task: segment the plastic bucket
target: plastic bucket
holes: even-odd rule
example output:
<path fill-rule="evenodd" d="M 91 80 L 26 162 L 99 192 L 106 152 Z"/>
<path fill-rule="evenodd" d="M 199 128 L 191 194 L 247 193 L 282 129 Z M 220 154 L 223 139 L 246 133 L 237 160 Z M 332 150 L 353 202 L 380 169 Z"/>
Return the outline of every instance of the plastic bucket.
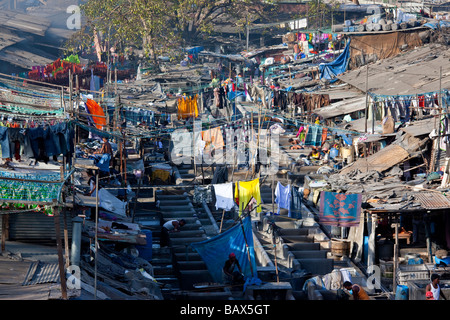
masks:
<path fill-rule="evenodd" d="M 395 298 L 395 300 L 408 300 L 408 287 L 404 285 L 397 285 L 396 293 Z"/>

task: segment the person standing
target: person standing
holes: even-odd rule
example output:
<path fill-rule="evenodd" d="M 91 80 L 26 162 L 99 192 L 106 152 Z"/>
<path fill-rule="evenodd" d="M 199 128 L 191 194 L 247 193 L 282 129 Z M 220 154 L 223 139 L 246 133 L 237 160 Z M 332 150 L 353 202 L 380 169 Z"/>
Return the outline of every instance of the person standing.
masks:
<path fill-rule="evenodd" d="M 356 300 L 370 300 L 370 298 L 366 292 L 362 287 L 357 284 L 353 284 L 349 281 L 345 281 L 343 284 L 343 287 L 349 291 L 352 295 L 355 301 Z"/>
<path fill-rule="evenodd" d="M 428 292 L 431 292 L 433 296 L 434 300 L 439 300 L 442 295 L 443 299 L 447 300 L 440 289 L 440 275 L 438 274 L 432 274 L 431 277 L 431 283 L 429 283 L 426 287 L 426 294 L 428 294 Z"/>
<path fill-rule="evenodd" d="M 92 170 L 88 170 L 87 173 L 89 179 L 88 180 L 88 184 L 90 189 L 87 193 L 87 195 L 94 197 L 96 197 L 96 176 Z"/>

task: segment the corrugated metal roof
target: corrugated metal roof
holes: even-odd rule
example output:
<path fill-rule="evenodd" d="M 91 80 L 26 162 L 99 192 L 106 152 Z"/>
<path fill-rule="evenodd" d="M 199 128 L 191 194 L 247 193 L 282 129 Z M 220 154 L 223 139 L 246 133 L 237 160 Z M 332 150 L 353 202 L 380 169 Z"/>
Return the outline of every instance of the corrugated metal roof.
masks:
<path fill-rule="evenodd" d="M 59 268 L 58 263 L 44 263 L 40 261 L 36 261 L 31 264 L 27 274 L 24 281 L 22 285 L 24 286 L 28 285 L 32 285 L 46 283 L 55 283 L 59 282 Z"/>
<path fill-rule="evenodd" d="M 401 128 L 401 130 L 414 136 L 426 135 L 430 133 L 435 127 L 435 123 L 436 119 L 434 117 L 432 118 L 420 120 L 417 120 L 411 123 L 409 126 Z"/>
<path fill-rule="evenodd" d="M 409 156 L 409 153 L 403 148 L 398 145 L 391 144 L 378 152 L 366 158 L 361 158 L 357 160 L 351 164 L 343 168 L 340 172 L 342 174 L 346 174 L 355 169 L 359 170 L 363 173 L 367 172 L 371 170 L 376 170 L 382 172 L 389 169 L 397 164 L 401 162 Z"/>
<path fill-rule="evenodd" d="M 319 109 L 314 110 L 314 113 L 321 116 L 325 119 L 332 118 L 334 117 L 352 113 L 356 111 L 364 110 L 366 105 L 365 102 L 365 96 L 361 96 L 349 99 L 330 104 L 332 105 L 323 107 Z"/>
<path fill-rule="evenodd" d="M 368 90 L 377 95 L 412 95 L 438 91 L 440 84 L 440 75 L 439 70 L 442 65 L 442 74 L 441 85 L 442 89 L 450 89 L 450 77 L 446 76 L 450 71 L 450 65 L 448 62 L 450 50 L 447 46 L 435 44 L 427 44 L 422 47 L 403 53 L 395 57 L 386 59 L 368 67 L 369 75 L 366 84 L 365 70 L 361 68 L 350 71 L 338 77 L 341 80 L 365 92 L 368 83 Z"/>
<path fill-rule="evenodd" d="M 437 193 L 427 192 L 422 192 L 424 193 L 419 193 L 415 195 L 414 195 L 417 200 L 419 200 L 423 207 L 427 209 L 441 209 L 450 208 L 450 201 L 445 195 Z"/>

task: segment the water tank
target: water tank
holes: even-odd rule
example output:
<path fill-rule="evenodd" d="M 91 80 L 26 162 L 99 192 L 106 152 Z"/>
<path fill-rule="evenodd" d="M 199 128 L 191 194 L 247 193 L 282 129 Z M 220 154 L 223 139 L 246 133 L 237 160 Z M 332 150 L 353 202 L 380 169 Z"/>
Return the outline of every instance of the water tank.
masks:
<path fill-rule="evenodd" d="M 332 158 L 333 159 L 339 155 L 339 153 L 338 149 L 334 148 L 331 148 L 330 151 L 330 158 Z"/>

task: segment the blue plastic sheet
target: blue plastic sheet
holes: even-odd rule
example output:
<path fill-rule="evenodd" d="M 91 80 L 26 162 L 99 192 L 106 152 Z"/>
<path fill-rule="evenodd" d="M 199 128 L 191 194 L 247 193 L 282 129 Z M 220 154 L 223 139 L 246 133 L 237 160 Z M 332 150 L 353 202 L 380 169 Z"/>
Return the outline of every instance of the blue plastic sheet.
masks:
<path fill-rule="evenodd" d="M 343 52 L 333 61 L 328 63 L 319 64 L 320 78 L 323 79 L 329 80 L 333 82 L 337 80 L 337 76 L 344 73 L 347 69 L 350 55 L 350 38 Z"/>
<path fill-rule="evenodd" d="M 240 264 L 245 277 L 252 278 L 256 277 L 256 262 L 254 250 L 252 230 L 251 221 L 251 217 L 247 217 L 241 221 L 243 222 L 236 225 L 217 236 L 203 241 L 201 242 L 191 243 L 191 247 L 198 252 L 207 266 L 207 268 L 214 281 L 219 283 L 223 282 L 222 271 L 224 265 L 230 253 L 235 253 L 236 257 Z M 251 265 L 248 256 L 247 250 L 248 248 L 250 254 Z M 245 239 L 247 241 L 248 247 L 247 249 Z"/>
<path fill-rule="evenodd" d="M 450 22 L 448 21 L 442 21 L 441 19 L 441 21 L 433 23 L 434 22 L 429 22 L 424 24 L 423 26 L 425 27 L 425 26 L 430 28 L 434 30 L 435 30 L 439 27 L 441 28 L 445 28 L 450 27 Z"/>

